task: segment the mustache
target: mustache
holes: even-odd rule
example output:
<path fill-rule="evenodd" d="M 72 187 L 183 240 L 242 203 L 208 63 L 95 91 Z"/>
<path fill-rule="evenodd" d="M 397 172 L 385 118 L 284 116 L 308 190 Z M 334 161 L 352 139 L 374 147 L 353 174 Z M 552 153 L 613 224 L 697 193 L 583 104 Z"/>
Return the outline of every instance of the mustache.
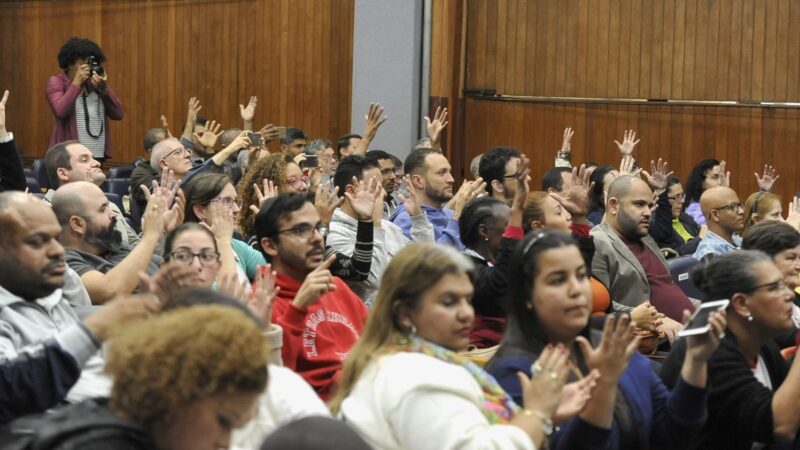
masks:
<path fill-rule="evenodd" d="M 43 272 L 49 272 L 56 268 L 65 264 L 65 259 L 63 256 L 53 260 L 49 263 L 43 268 Z"/>
<path fill-rule="evenodd" d="M 315 245 L 312 249 L 307 252 L 306 255 L 307 257 L 312 255 L 313 254 L 324 254 L 324 247 L 321 245 Z"/>

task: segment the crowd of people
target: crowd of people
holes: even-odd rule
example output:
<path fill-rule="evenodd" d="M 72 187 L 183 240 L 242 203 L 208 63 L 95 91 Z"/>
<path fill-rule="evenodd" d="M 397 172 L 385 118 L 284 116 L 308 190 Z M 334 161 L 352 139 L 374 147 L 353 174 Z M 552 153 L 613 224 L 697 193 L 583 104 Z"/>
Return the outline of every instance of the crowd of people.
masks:
<path fill-rule="evenodd" d="M 754 194 L 733 191 L 726 161 L 702 160 L 686 177 L 685 187 L 664 161 L 636 161 L 637 134 L 629 129 L 617 143 L 621 161 L 572 163 L 573 130 L 567 127 L 551 168 L 537 180 L 523 151 L 499 145 L 475 157 L 471 177 L 457 188 L 442 140 L 448 110 L 439 108 L 426 121 L 428 135 L 401 161 L 393 152 L 370 147 L 386 119 L 380 104 L 369 105 L 363 133 L 313 140 L 299 127 L 254 126 L 257 97 L 240 106 L 242 128 L 227 128 L 200 116 L 200 100 L 190 98 L 184 131 L 176 139 L 162 116 L 160 126 L 144 131 L 144 156 L 132 172 L 123 209 L 107 199 L 102 164 L 113 155 L 107 120 L 123 120 L 125 108 L 111 88 L 101 48 L 89 40 L 73 38 L 63 46 L 57 60 L 63 72 L 49 80 L 46 95 L 56 122 L 44 161 L 50 189 L 42 195 L 27 193 L 23 165 L 7 123 L 8 90 L 0 102 L 0 396 L 0 448 L 165 449 L 367 448 L 386 449 L 683 448 L 702 449 L 798 448 L 800 444 L 800 364 L 793 354 L 800 338 L 800 207 L 770 192 L 779 175 L 771 165 L 755 176 Z M 670 269 L 674 261 L 690 262 L 694 292 L 679 284 Z M 689 333 L 686 325 L 707 301 L 726 300 Z M 270 153 L 266 143 L 280 139 L 280 152 Z"/>

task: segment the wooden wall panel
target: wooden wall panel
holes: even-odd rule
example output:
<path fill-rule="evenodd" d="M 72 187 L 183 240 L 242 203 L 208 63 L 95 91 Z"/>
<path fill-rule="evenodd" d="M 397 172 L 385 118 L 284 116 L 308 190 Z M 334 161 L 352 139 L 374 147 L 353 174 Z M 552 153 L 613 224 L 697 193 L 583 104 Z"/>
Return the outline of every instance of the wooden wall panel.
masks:
<path fill-rule="evenodd" d="M 8 89 L 12 92 L 8 107 L 8 128 L 14 132 L 18 145 L 26 157 L 41 157 L 46 151 L 52 129 L 52 114 L 44 98 L 44 88 L 49 77 L 59 71 L 56 55 L 63 42 L 75 34 L 98 42 L 108 57 L 109 84 L 121 99 L 126 109 L 125 120 L 110 125 L 115 153 L 114 163 L 126 163 L 143 152 L 141 143 L 144 130 L 158 125 L 160 114 L 166 114 L 174 134 L 180 134 L 184 123 L 188 98 L 196 95 L 204 105 L 200 115 L 219 121 L 225 127 L 241 127 L 238 104 L 247 102 L 251 94 L 259 97 L 259 103 L 255 119 L 256 125 L 271 123 L 305 128 L 311 138 L 322 137 L 334 140 L 350 130 L 350 110 L 354 0 L 177 0 L 157 1 L 66 0 L 62 1 L 0 2 L 0 42 L 4 43 L 0 57 L 0 90 Z"/>
<path fill-rule="evenodd" d="M 800 37 L 794 30 L 800 29 L 800 3 L 790 0 L 467 0 L 466 84 L 468 88 L 491 88 L 499 94 L 557 97 L 644 98 L 692 100 L 720 100 L 797 102 L 800 88 Z"/>
<path fill-rule="evenodd" d="M 619 166 L 620 154 L 613 140 L 621 140 L 625 129 L 635 129 L 641 141 L 634 154 L 641 165 L 649 170 L 649 160 L 661 157 L 667 159 L 676 175 L 685 180 L 694 164 L 705 158 L 725 159 L 732 174 L 730 181 L 742 200 L 757 189 L 753 172 L 762 172 L 764 163 L 774 164 L 781 176 L 773 190 L 787 200 L 800 189 L 800 176 L 795 149 L 800 135 L 800 110 L 780 108 L 713 107 L 652 105 L 623 105 L 492 101 L 467 98 L 466 103 L 466 161 L 494 146 L 505 145 L 518 148 L 531 158 L 533 187 L 540 190 L 542 174 L 552 166 L 555 153 L 560 147 L 564 127 L 571 126 L 576 133 L 573 139 L 573 162 L 591 162 Z"/>

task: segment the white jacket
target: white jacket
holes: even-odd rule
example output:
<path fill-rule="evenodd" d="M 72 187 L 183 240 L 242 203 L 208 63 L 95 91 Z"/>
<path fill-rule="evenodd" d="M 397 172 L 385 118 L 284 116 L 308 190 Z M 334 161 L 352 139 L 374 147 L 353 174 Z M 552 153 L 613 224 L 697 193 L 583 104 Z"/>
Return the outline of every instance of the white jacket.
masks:
<path fill-rule="evenodd" d="M 367 305 L 371 305 L 377 293 L 382 275 L 392 258 L 404 247 L 410 242 L 398 226 L 387 220 L 382 220 L 381 227 L 373 229 L 373 241 L 372 262 L 368 279 L 361 282 L 346 282 L 350 287 Z M 330 225 L 329 234 L 326 240 L 326 244 L 334 248 L 340 253 L 351 256 L 355 247 L 358 221 L 346 214 L 339 208 L 334 211 Z M 434 230 L 425 213 L 419 216 L 411 217 L 412 224 L 411 235 L 414 241 L 423 242 L 434 242 Z"/>
<path fill-rule="evenodd" d="M 342 403 L 340 416 L 376 449 L 450 450 L 493 449 L 501 450 L 534 449 L 533 441 L 522 429 L 509 425 L 490 425 L 480 409 L 485 399 L 480 386 L 471 374 L 464 368 L 420 353 L 401 352 L 379 357 L 367 366 L 348 397 Z"/>

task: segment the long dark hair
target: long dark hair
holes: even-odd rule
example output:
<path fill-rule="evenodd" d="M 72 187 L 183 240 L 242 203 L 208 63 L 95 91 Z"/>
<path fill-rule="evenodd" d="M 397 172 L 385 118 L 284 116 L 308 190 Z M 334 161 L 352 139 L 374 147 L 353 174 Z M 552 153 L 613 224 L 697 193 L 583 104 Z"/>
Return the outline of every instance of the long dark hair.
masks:
<path fill-rule="evenodd" d="M 687 179 L 685 187 L 685 192 L 686 196 L 684 205 L 684 209 L 692 202 L 699 201 L 700 197 L 704 191 L 703 185 L 708 171 L 720 164 L 720 161 L 715 159 L 706 159 L 694 166 Z"/>
<path fill-rule="evenodd" d="M 605 204 L 604 193 L 607 187 L 603 185 L 603 179 L 607 174 L 616 169 L 613 166 L 605 165 L 595 168 L 590 177 L 590 181 L 595 183 L 589 194 L 589 211 L 605 211 Z"/>
<path fill-rule="evenodd" d="M 498 351 L 496 357 L 511 353 L 522 353 L 538 355 L 549 342 L 543 331 L 542 322 L 535 309 L 527 307 L 533 300 L 531 296 L 535 280 L 540 268 L 538 262 L 540 253 L 551 249 L 568 246 L 577 246 L 576 242 L 571 235 L 564 232 L 553 230 L 543 230 L 530 233 L 518 244 L 512 255 L 508 276 L 508 283 L 515 288 L 509 290 L 509 311 L 505 334 Z M 587 324 L 580 334 L 588 338 L 589 329 Z"/>
<path fill-rule="evenodd" d="M 226 174 L 210 173 L 203 173 L 192 178 L 183 188 L 186 197 L 185 212 L 185 222 L 201 222 L 195 213 L 193 208 L 195 205 L 206 206 L 216 197 L 220 194 L 227 184 L 232 184 L 231 180 Z"/>

